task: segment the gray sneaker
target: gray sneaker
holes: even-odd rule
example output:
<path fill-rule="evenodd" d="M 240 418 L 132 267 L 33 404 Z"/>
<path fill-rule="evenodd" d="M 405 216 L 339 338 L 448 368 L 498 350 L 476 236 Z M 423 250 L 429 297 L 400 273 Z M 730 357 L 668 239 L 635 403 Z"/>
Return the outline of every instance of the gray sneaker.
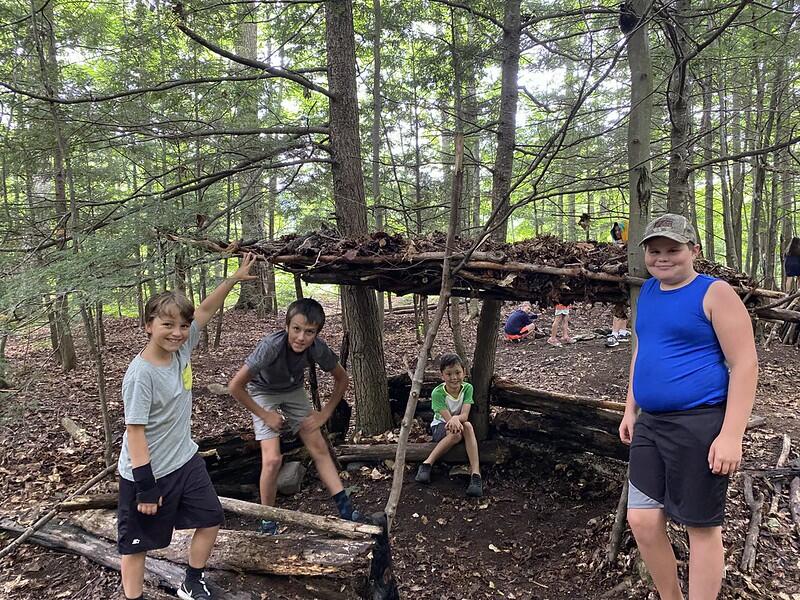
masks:
<path fill-rule="evenodd" d="M 466 491 L 466 495 L 472 497 L 481 497 L 483 493 L 482 479 L 480 474 L 473 473 L 470 479 L 470 483 Z"/>
<path fill-rule="evenodd" d="M 608 336 L 607 336 L 605 344 L 606 347 L 614 347 L 619 345 L 619 341 L 620 341 L 617 335 L 612 334 Z"/>
<path fill-rule="evenodd" d="M 630 332 L 626 331 L 622 332 L 621 330 L 618 334 L 618 340 L 623 343 L 625 343 L 630 342 L 631 338 L 632 337 Z"/>
<path fill-rule="evenodd" d="M 419 465 L 415 480 L 420 483 L 424 483 L 427 484 L 431 482 L 432 465 L 425 463 Z"/>

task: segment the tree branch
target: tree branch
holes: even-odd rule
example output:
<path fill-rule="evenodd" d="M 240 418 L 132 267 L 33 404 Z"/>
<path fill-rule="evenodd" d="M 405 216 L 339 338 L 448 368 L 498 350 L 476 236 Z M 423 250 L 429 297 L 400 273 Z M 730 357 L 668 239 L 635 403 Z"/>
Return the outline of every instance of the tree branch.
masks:
<path fill-rule="evenodd" d="M 330 91 L 322 87 L 315 84 L 306 78 L 294 72 L 277 67 L 272 66 L 257 60 L 244 57 L 228 51 L 204 38 L 192 30 L 182 23 L 177 23 L 176 27 L 188 37 L 209 50 L 234 62 L 265 71 L 273 76 L 287 79 L 296 83 L 310 90 L 323 94 L 329 98 L 333 97 Z"/>

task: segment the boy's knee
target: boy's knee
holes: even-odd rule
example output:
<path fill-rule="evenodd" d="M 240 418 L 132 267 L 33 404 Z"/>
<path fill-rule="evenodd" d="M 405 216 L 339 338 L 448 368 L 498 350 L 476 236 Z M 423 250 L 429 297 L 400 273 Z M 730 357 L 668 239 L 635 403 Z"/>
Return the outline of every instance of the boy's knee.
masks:
<path fill-rule="evenodd" d="M 463 423 L 464 432 L 462 433 L 467 434 L 473 434 L 474 430 L 472 424 L 468 421 L 467 421 Z"/>
<path fill-rule="evenodd" d="M 450 433 L 449 435 L 453 441 L 454 445 L 462 441 L 463 437 L 462 433 Z"/>
<path fill-rule="evenodd" d="M 636 509 L 627 511 L 627 519 L 633 533 L 638 543 L 645 543 L 659 535 L 664 531 L 664 523 L 659 510 L 653 509 Z"/>
<path fill-rule="evenodd" d="M 268 473 L 276 472 L 280 470 L 282 463 L 282 456 L 273 454 L 262 454 L 262 471 Z"/>

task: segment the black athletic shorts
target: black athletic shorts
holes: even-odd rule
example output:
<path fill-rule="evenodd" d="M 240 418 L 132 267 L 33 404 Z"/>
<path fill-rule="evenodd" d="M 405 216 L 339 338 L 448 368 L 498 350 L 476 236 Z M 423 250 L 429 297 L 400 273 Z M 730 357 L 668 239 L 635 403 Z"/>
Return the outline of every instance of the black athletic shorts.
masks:
<path fill-rule="evenodd" d="M 710 446 L 721 430 L 725 414 L 725 403 L 673 412 L 651 413 L 642 411 L 635 425 L 630 451 L 629 468 L 630 475 L 629 508 L 663 508 L 667 516 L 674 521 L 690 527 L 711 527 L 723 524 L 728 480 L 728 476 L 713 474 L 708 465 L 708 454 Z"/>
<path fill-rule="evenodd" d="M 197 454 L 184 465 L 175 471 L 156 481 L 163 498 L 163 503 L 155 515 L 146 515 L 138 511 L 134 482 L 119 477 L 118 529 L 118 552 L 123 555 L 134 554 L 169 546 L 174 529 L 185 529 L 215 527 L 224 523 L 224 513 L 205 466 L 203 459 Z"/>

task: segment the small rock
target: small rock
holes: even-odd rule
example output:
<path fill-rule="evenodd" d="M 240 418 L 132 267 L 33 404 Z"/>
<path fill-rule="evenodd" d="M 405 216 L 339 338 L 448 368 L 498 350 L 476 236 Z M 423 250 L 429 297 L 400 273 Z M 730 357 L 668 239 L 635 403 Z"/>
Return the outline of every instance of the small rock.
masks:
<path fill-rule="evenodd" d="M 351 473 L 360 471 L 362 467 L 366 466 L 366 463 L 360 462 L 351 462 L 346 465 L 346 471 Z"/>
<path fill-rule="evenodd" d="M 307 470 L 300 460 L 284 463 L 279 473 L 277 483 L 278 492 L 284 495 L 291 495 L 300 491 L 303 479 Z"/>
<path fill-rule="evenodd" d="M 469 466 L 465 464 L 457 465 L 451 468 L 449 472 L 449 477 L 464 476 L 470 476 L 471 472 Z"/>

